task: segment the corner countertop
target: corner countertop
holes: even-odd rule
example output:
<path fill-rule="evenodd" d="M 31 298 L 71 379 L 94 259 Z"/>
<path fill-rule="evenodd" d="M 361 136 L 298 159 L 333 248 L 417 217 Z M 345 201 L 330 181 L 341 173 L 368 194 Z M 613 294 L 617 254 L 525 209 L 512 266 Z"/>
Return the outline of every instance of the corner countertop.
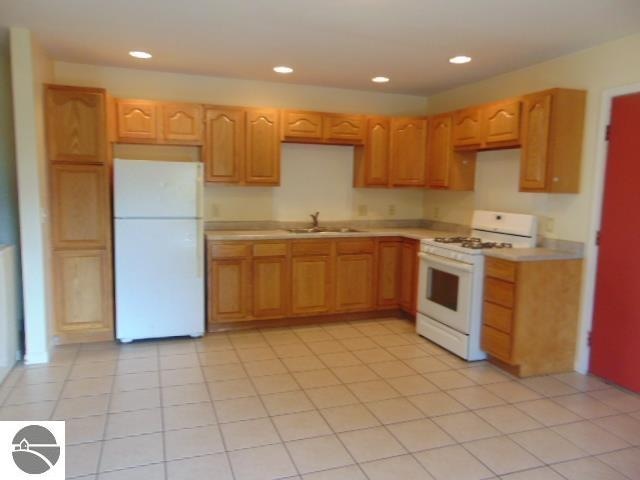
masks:
<path fill-rule="evenodd" d="M 514 248 L 512 249 L 493 249 L 484 251 L 485 256 L 516 262 L 526 262 L 552 260 L 565 260 L 582 259 L 584 255 L 580 252 L 567 251 L 545 248 Z"/>
<path fill-rule="evenodd" d="M 441 236 L 449 236 L 453 233 L 439 230 L 434 230 L 423 228 L 363 228 L 363 230 L 358 232 L 339 232 L 307 233 L 291 233 L 284 230 L 209 230 L 205 231 L 206 239 L 219 241 L 230 240 L 261 240 L 292 239 L 327 238 L 380 237 L 395 236 L 419 240 Z"/>

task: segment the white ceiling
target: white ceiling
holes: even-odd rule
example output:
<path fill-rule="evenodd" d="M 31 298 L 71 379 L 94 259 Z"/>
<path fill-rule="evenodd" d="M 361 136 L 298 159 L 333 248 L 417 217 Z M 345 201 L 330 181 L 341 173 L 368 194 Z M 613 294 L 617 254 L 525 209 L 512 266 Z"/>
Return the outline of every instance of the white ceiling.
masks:
<path fill-rule="evenodd" d="M 640 31 L 640 0 L 222 0 L 0 0 L 0 26 L 24 26 L 34 31 L 54 60 L 211 75 L 415 94 L 428 94 L 535 63 Z M 457 53 L 473 56 L 473 63 L 460 66 L 450 65 L 446 60 Z M 283 78 L 272 72 L 272 67 L 281 64 L 294 66 L 295 74 Z M 129 58 L 127 51 L 149 50 L 154 56 L 152 60 L 144 61 Z M 373 85 L 369 79 L 376 75 L 386 75 L 393 79 L 388 85 Z"/>

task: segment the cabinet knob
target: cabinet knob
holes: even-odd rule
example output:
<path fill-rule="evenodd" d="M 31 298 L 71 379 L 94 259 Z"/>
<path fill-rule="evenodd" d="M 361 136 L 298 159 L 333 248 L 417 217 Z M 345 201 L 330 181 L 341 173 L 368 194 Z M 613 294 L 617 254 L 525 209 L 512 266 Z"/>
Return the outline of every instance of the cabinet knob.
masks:
<path fill-rule="evenodd" d="M 560 181 L 560 178 L 558 177 L 553 177 L 553 182 L 557 183 L 558 182 Z"/>

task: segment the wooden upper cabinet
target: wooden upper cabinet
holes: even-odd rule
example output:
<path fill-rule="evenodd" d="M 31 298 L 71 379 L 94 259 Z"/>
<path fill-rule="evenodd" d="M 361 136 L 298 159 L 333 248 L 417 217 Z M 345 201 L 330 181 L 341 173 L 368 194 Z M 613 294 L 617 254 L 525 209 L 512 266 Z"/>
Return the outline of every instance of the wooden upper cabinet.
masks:
<path fill-rule="evenodd" d="M 453 147 L 479 147 L 483 142 L 482 119 L 482 112 L 481 108 L 467 108 L 453 113 Z"/>
<path fill-rule="evenodd" d="M 527 97 L 525 101 L 524 146 L 520 176 L 520 186 L 524 189 L 544 189 L 547 185 L 547 170 L 549 133 L 552 98 L 551 93 L 544 93 L 539 95 Z"/>
<path fill-rule="evenodd" d="M 110 220 L 109 193 L 109 180 L 107 167 L 102 165 L 53 164 L 51 168 L 50 190 L 51 196 L 52 226 L 52 243 L 54 248 L 105 248 L 109 243 Z"/>
<path fill-rule="evenodd" d="M 323 115 L 318 112 L 286 111 L 283 111 L 283 132 L 282 136 L 284 140 L 321 140 L 323 136 Z"/>
<path fill-rule="evenodd" d="M 249 184 L 272 185 L 280 185 L 280 134 L 279 111 L 274 109 L 247 109 L 246 119 L 245 182 Z"/>
<path fill-rule="evenodd" d="M 427 121 L 423 118 L 416 118 L 396 117 L 391 119 L 391 140 L 390 144 L 391 152 L 391 186 L 424 186 L 426 179 L 426 169 Z"/>
<path fill-rule="evenodd" d="M 191 144 L 198 145 L 202 144 L 203 120 L 202 107 L 201 105 L 186 103 L 162 103 L 160 106 L 161 111 L 162 131 L 162 139 L 164 142 L 177 144 Z"/>
<path fill-rule="evenodd" d="M 46 103 L 47 151 L 49 160 L 55 162 L 104 163 L 107 158 L 105 91 L 101 89 L 82 88 L 47 85 L 46 90 Z"/>
<path fill-rule="evenodd" d="M 389 182 L 390 154 L 390 119 L 387 117 L 369 117 L 367 120 L 367 126 L 364 146 L 356 147 L 355 154 L 355 173 L 354 186 L 358 187 L 377 186 L 387 186 Z"/>
<path fill-rule="evenodd" d="M 429 134 L 429 143 L 427 151 L 428 179 L 428 186 L 431 188 L 447 188 L 449 184 L 450 165 L 452 153 L 451 137 L 452 133 L 452 117 L 448 114 L 434 117 L 430 119 Z"/>
<path fill-rule="evenodd" d="M 364 142 L 366 127 L 366 121 L 364 116 L 360 115 L 325 114 L 323 121 L 323 137 L 326 142 L 335 142 L 351 144 L 360 144 Z"/>
<path fill-rule="evenodd" d="M 487 105 L 483 109 L 483 126 L 484 130 L 483 134 L 485 147 L 496 147 L 518 146 L 520 142 L 520 122 L 521 102 L 518 98 L 514 100 L 508 100 Z"/>
<path fill-rule="evenodd" d="M 207 109 L 205 116 L 205 138 L 203 150 L 203 157 L 205 172 L 205 181 L 210 182 L 238 183 L 243 180 L 244 174 L 243 170 L 245 154 L 245 129 L 246 115 L 243 109 Z"/>
<path fill-rule="evenodd" d="M 145 100 L 136 100 L 116 99 L 117 129 L 117 135 L 118 141 L 136 143 L 155 143 L 158 139 L 158 115 L 156 102 Z"/>
<path fill-rule="evenodd" d="M 364 142 L 366 127 L 366 118 L 362 115 L 353 115 L 306 111 L 283 110 L 282 115 L 282 140 L 287 141 L 305 143 L 333 143 L 358 145 Z"/>
<path fill-rule="evenodd" d="M 523 109 L 522 149 L 520 179 L 520 191 L 560 193 L 578 193 L 580 184 L 580 170 L 586 96 L 586 92 L 580 90 L 555 89 L 524 96 Z"/>
<path fill-rule="evenodd" d="M 87 336 L 99 332 L 110 333 L 113 329 L 113 300 L 111 268 L 111 260 L 108 250 L 59 250 L 53 252 L 53 270 L 54 274 L 53 285 L 55 300 L 55 333 L 65 339 L 72 340 L 74 336 L 86 340 Z"/>

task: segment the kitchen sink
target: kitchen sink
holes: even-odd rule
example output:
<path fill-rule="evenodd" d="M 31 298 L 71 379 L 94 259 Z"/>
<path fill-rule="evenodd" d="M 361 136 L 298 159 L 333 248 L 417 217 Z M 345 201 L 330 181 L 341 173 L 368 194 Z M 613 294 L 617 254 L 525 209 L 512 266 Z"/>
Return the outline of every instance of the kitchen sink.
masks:
<path fill-rule="evenodd" d="M 363 231 L 347 227 L 310 227 L 308 228 L 296 228 L 286 229 L 286 231 L 290 233 L 301 234 L 307 234 L 312 233 L 316 234 L 329 233 L 357 233 Z"/>

